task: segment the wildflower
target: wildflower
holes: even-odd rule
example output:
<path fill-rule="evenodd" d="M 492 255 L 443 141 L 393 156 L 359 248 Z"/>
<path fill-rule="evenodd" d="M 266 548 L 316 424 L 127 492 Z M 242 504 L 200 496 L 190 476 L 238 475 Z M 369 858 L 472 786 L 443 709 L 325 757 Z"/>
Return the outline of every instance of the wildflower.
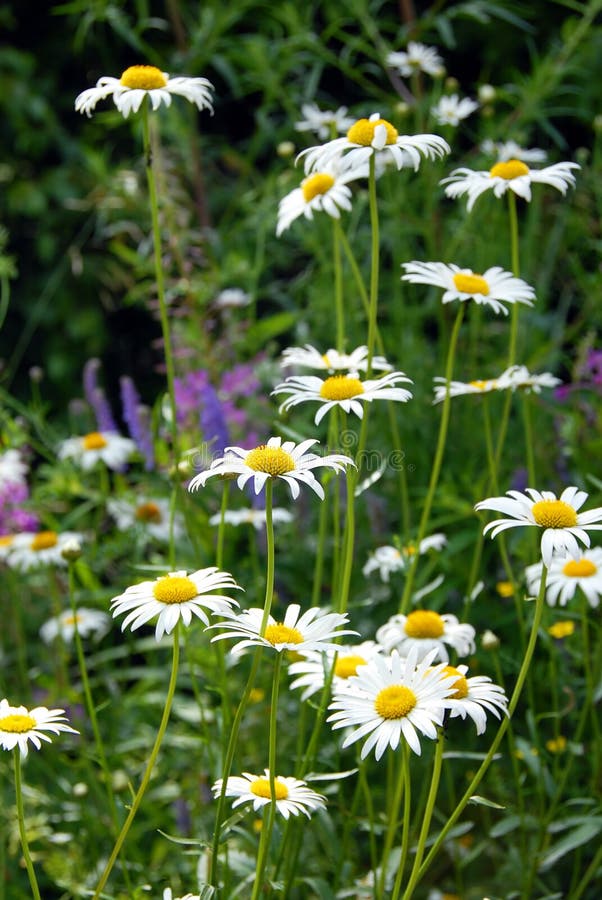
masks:
<path fill-rule="evenodd" d="M 325 798 L 308 787 L 305 782 L 292 777 L 274 776 L 274 799 L 271 791 L 269 770 L 265 768 L 263 777 L 244 772 L 242 776 L 231 776 L 227 779 L 225 795 L 234 798 L 233 809 L 245 803 L 251 803 L 255 812 L 275 800 L 276 809 L 286 820 L 291 815 L 305 814 L 309 818 L 314 811 L 325 808 Z M 222 793 L 223 779 L 218 779 L 212 787 L 215 797 Z"/>
<path fill-rule="evenodd" d="M 549 634 L 556 640 L 560 640 L 573 634 L 575 630 L 575 623 L 570 620 L 563 620 L 555 623 L 547 629 Z"/>
<path fill-rule="evenodd" d="M 331 371 L 344 370 L 356 372 L 367 371 L 368 349 L 365 345 L 358 347 L 349 354 L 343 353 L 331 348 L 323 354 L 311 345 L 307 344 L 302 347 L 288 347 L 282 353 L 281 363 L 282 368 L 293 366 L 302 366 L 314 369 Z M 393 367 L 381 356 L 373 356 L 371 364 L 372 370 L 391 371 Z"/>
<path fill-rule="evenodd" d="M 464 720 L 468 714 L 475 724 L 478 735 L 484 733 L 486 726 L 486 712 L 490 712 L 500 719 L 500 710 L 506 713 L 508 700 L 502 687 L 493 683 L 488 676 L 481 676 L 465 677 L 469 667 L 463 665 L 456 666 L 446 666 L 442 671 L 442 675 L 456 675 L 457 679 L 453 684 L 454 691 L 448 699 L 450 711 L 450 718 L 461 716 Z"/>
<path fill-rule="evenodd" d="M 97 358 L 91 358 L 85 363 L 83 371 L 83 384 L 85 397 L 94 412 L 98 430 L 103 431 L 113 432 L 117 431 L 117 426 L 114 420 L 109 402 L 104 391 L 99 385 L 97 379 L 98 372 L 101 367 L 101 361 Z"/>
<path fill-rule="evenodd" d="M 29 710 L 24 706 L 13 707 L 9 704 L 7 699 L 1 699 L 0 704 L 0 746 L 6 750 L 12 750 L 18 746 L 22 757 L 26 757 L 28 753 L 28 740 L 39 750 L 42 746 L 41 741 L 52 742 L 47 732 L 55 734 L 66 732 L 77 734 L 78 732 L 67 724 L 63 709 L 48 709 L 44 707 L 39 707 Z"/>
<path fill-rule="evenodd" d="M 366 641 L 356 645 L 343 645 L 337 646 L 336 650 L 330 650 L 325 653 L 311 652 L 306 653 L 302 659 L 295 661 L 289 665 L 288 671 L 291 676 L 296 676 L 290 685 L 291 689 L 304 688 L 301 699 L 305 700 L 324 688 L 326 675 L 334 665 L 334 670 L 332 674 L 332 687 L 334 692 L 344 690 L 349 687 L 349 679 L 357 673 L 359 667 L 367 664 L 374 656 L 383 652 L 383 648 L 373 641 Z"/>
<path fill-rule="evenodd" d="M 136 444 L 132 440 L 123 437 L 113 432 L 101 432 L 95 431 L 79 437 L 72 437 L 62 442 L 59 448 L 58 455 L 60 459 L 72 458 L 85 471 L 89 470 L 100 461 L 113 470 L 120 470 L 136 451 Z"/>
<path fill-rule="evenodd" d="M 197 894 L 195 895 L 188 893 L 180 897 L 174 898 L 170 887 L 164 889 L 163 894 L 162 900 L 200 900 L 200 895 Z"/>
<path fill-rule="evenodd" d="M 442 549 L 447 542 L 446 536 L 440 532 L 424 538 L 417 548 L 415 544 L 410 543 L 399 549 L 393 546 L 382 546 L 376 549 L 369 557 L 362 570 L 363 574 L 367 577 L 374 571 L 378 570 L 382 581 L 387 583 L 391 574 L 397 571 L 403 571 L 406 567 L 407 561 L 415 555 L 422 555 L 433 549 L 438 551 Z"/>
<path fill-rule="evenodd" d="M 326 720 L 333 723 L 333 729 L 351 727 L 355 728 L 343 741 L 343 748 L 368 735 L 360 753 L 363 760 L 373 748 L 378 761 L 388 745 L 396 751 L 402 736 L 416 754 L 420 755 L 421 749 L 418 732 L 432 739 L 436 738 L 436 726 L 441 726 L 447 705 L 446 700 L 453 692 L 453 678 L 441 676 L 443 665 L 432 666 L 437 651 L 430 652 L 421 662 L 417 662 L 417 651 L 415 647 L 404 660 L 395 650 L 390 657 L 377 656 L 367 665 L 359 668 L 357 674 L 350 679 L 350 690 L 339 692 L 328 707 L 334 713 Z"/>
<path fill-rule="evenodd" d="M 151 411 L 146 405 L 142 404 L 134 380 L 128 376 L 120 376 L 120 392 L 123 418 L 127 426 L 129 433 L 145 460 L 145 471 L 152 471 L 155 465 L 154 454 L 154 446 L 151 425 Z"/>
<path fill-rule="evenodd" d="M 114 519 L 118 530 L 127 532 L 133 529 L 139 530 L 146 535 L 159 541 L 168 541 L 170 537 L 170 504 L 168 500 L 163 498 L 150 498 L 141 496 L 136 501 L 118 498 L 112 498 L 107 501 L 107 510 Z M 184 525 L 181 516 L 176 514 L 173 521 L 173 538 L 180 538 L 184 533 Z"/>
<path fill-rule="evenodd" d="M 321 111 L 317 105 L 313 104 L 303 104 L 301 108 L 303 119 L 295 124 L 295 129 L 300 132 L 313 131 L 322 141 L 331 136 L 333 131 L 337 133 L 345 133 L 353 124 L 355 120 L 347 116 L 348 108 L 343 106 L 334 111 Z"/>
<path fill-rule="evenodd" d="M 546 151 L 537 148 L 527 149 L 522 148 L 519 144 L 512 140 L 501 142 L 495 142 L 491 139 L 487 139 L 481 143 L 481 149 L 484 153 L 495 156 L 499 162 L 506 162 L 513 159 L 528 163 L 544 162 L 547 156 Z"/>
<path fill-rule="evenodd" d="M 177 623 L 181 618 L 185 626 L 190 626 L 193 614 L 208 626 L 206 610 L 223 615 L 230 611 L 232 605 L 238 605 L 237 601 L 218 593 L 224 589 L 241 589 L 229 573 L 221 571 L 214 566 L 193 572 L 189 575 L 184 571 L 171 572 L 152 581 L 146 581 L 130 587 L 122 594 L 111 600 L 111 611 L 114 618 L 127 612 L 121 628 L 123 632 L 128 625 L 134 631 L 158 615 L 155 633 L 158 642 L 164 634 L 170 634 Z"/>
<path fill-rule="evenodd" d="M 557 189 L 564 195 L 569 187 L 575 185 L 575 177 L 572 170 L 581 168 L 578 164 L 570 162 L 560 162 L 539 170 L 530 168 L 525 162 L 517 158 L 498 162 L 488 171 L 476 171 L 466 168 L 458 168 L 440 182 L 445 188 L 445 192 L 448 197 L 454 198 L 467 195 L 468 199 L 467 208 L 469 212 L 481 194 L 492 189 L 495 196 L 499 198 L 509 190 L 529 202 L 531 198 L 531 184 L 536 183 L 547 184 Z"/>
<path fill-rule="evenodd" d="M 602 548 L 597 547 L 583 552 L 578 560 L 569 556 L 553 556 L 548 571 L 546 583 L 546 601 L 551 606 L 565 606 L 574 597 L 576 590 L 580 588 L 592 608 L 598 607 L 602 593 Z M 530 593 L 538 594 L 543 568 L 542 563 L 537 563 L 526 568 L 527 587 Z"/>
<path fill-rule="evenodd" d="M 327 613 L 317 606 L 300 615 L 300 605 L 291 603 L 286 610 L 283 620 L 279 622 L 269 615 L 265 629 L 261 632 L 263 610 L 259 608 L 251 608 L 239 614 L 234 613 L 230 610 L 219 612 L 226 620 L 209 628 L 225 628 L 224 632 L 213 637 L 212 641 L 231 638 L 243 638 L 230 649 L 233 654 L 237 654 L 248 647 L 263 646 L 280 652 L 290 650 L 302 653 L 309 651 L 323 652 L 329 649 L 338 647 L 330 639 L 357 632 L 340 628 L 348 622 L 347 614 Z"/>
<path fill-rule="evenodd" d="M 213 301 L 214 306 L 218 309 L 241 308 L 249 305 L 252 299 L 250 294 L 239 288 L 227 288 L 220 291 Z"/>
<path fill-rule="evenodd" d="M 340 210 L 351 211 L 351 190 L 348 186 L 349 182 L 368 175 L 368 167 L 351 167 L 342 160 L 333 161 L 308 175 L 302 181 L 300 186 L 285 196 L 279 203 L 276 235 L 280 236 L 283 231 L 287 230 L 295 219 L 302 215 L 311 220 L 315 211 L 323 211 L 333 218 L 340 219 Z"/>
<path fill-rule="evenodd" d="M 456 265 L 437 262 L 414 262 L 401 264 L 405 272 L 401 280 L 444 288 L 442 302 L 447 303 L 457 300 L 462 302 L 472 299 L 475 303 L 491 306 L 494 312 L 508 314 L 504 304 L 522 303 L 531 307 L 535 294 L 533 288 L 525 282 L 499 267 L 488 268 L 483 274 L 474 273 L 471 269 L 462 269 Z"/>
<path fill-rule="evenodd" d="M 514 592 L 514 588 L 512 582 L 508 581 L 500 581 L 496 583 L 496 591 L 500 597 L 504 598 L 508 598 L 513 596 Z"/>
<path fill-rule="evenodd" d="M 432 404 L 442 403 L 449 394 L 450 398 L 462 396 L 488 393 L 492 391 L 504 389 L 509 386 L 499 379 L 478 379 L 467 383 L 453 380 L 448 383 L 443 376 L 436 376 L 434 379 L 435 384 L 433 389 L 435 396 Z"/>
<path fill-rule="evenodd" d="M 64 548 L 72 539 L 83 540 L 82 536 L 74 532 L 66 532 L 58 533 L 52 529 L 35 533 L 26 532 L 16 535 L 11 543 L 7 561 L 9 566 L 22 572 L 26 572 L 39 566 L 50 565 L 66 566 L 66 560 L 63 554 Z"/>
<path fill-rule="evenodd" d="M 493 650 L 497 649 L 500 645 L 500 639 L 492 630 L 486 629 L 481 636 L 481 646 L 486 650 Z"/>
<path fill-rule="evenodd" d="M 469 98 L 464 98 L 460 99 L 456 93 L 448 96 L 442 96 L 436 105 L 431 108 L 431 112 L 436 121 L 439 125 L 449 125 L 454 127 L 458 126 L 460 122 L 472 114 L 479 107 L 479 103 Z"/>
<path fill-rule="evenodd" d="M 478 86 L 478 97 L 480 102 L 484 104 L 493 103 L 496 98 L 497 94 L 496 88 L 492 85 L 487 83 Z M 488 143 L 493 144 L 492 140 L 484 143 Z"/>
<path fill-rule="evenodd" d="M 485 526 L 484 533 L 491 531 L 492 538 L 507 529 L 522 526 L 534 526 L 542 528 L 541 551 L 544 565 L 549 569 L 553 552 L 569 554 L 577 559 L 581 556 L 577 540 L 589 547 L 590 539 L 587 530 L 602 530 L 602 524 L 598 524 L 602 519 L 602 506 L 582 513 L 577 512 L 589 496 L 586 492 L 580 491 L 576 486 L 566 487 L 558 500 L 555 494 L 549 491 L 540 492 L 534 489 L 527 488 L 525 493 L 513 490 L 507 492 L 507 496 L 489 498 L 476 504 L 475 509 L 480 511 L 486 509 L 498 511 L 510 517 L 495 520 Z"/>
<path fill-rule="evenodd" d="M 567 738 L 560 734 L 557 738 L 546 741 L 545 746 L 548 751 L 553 754 L 560 754 L 565 752 L 567 747 Z"/>
<path fill-rule="evenodd" d="M 410 163 L 417 172 L 421 161 L 421 156 L 431 159 L 439 158 L 450 152 L 450 147 L 444 139 L 434 134 L 400 135 L 391 123 L 381 118 L 379 113 L 374 113 L 367 119 L 359 119 L 349 128 L 346 137 L 337 138 L 323 145 L 309 148 L 301 152 L 298 158 L 304 158 L 306 172 L 316 171 L 328 165 L 345 153 L 345 165 L 350 169 L 361 171 L 372 155 L 392 158 L 399 170 Z"/>
<path fill-rule="evenodd" d="M 550 373 L 531 374 L 526 366 L 522 365 L 514 365 L 505 370 L 500 377 L 500 381 L 506 386 L 514 391 L 518 389 L 523 389 L 528 393 L 532 392 L 536 393 L 540 393 L 542 388 L 553 388 L 561 384 L 561 380 Z"/>
<path fill-rule="evenodd" d="M 418 42 L 410 41 L 406 51 L 388 53 L 386 64 L 392 68 L 396 68 L 402 76 L 409 77 L 418 72 L 422 72 L 436 78 L 441 76 L 444 72 L 443 61 L 435 49 Z"/>
<path fill-rule="evenodd" d="M 162 103 L 170 107 L 172 95 L 179 95 L 196 105 L 199 110 L 207 108 L 212 112 L 212 100 L 211 93 L 213 86 L 206 78 L 181 76 L 173 77 L 153 66 L 145 65 L 135 65 L 126 69 L 119 79 L 108 76 L 101 77 L 94 88 L 86 89 L 78 95 L 75 101 L 75 110 L 90 117 L 98 102 L 112 96 L 117 108 L 126 119 L 131 111 L 138 112 L 144 99 L 148 97 L 153 110 L 157 110 Z"/>
<path fill-rule="evenodd" d="M 27 463 L 23 460 L 21 455 L 17 449 L 9 449 L 0 454 L 0 488 L 4 488 L 8 484 L 24 484 L 26 480 L 26 476 L 28 469 Z"/>
<path fill-rule="evenodd" d="M 321 404 L 314 419 L 316 426 L 332 408 L 339 406 L 347 413 L 352 412 L 362 419 L 363 415 L 362 402 L 371 402 L 376 399 L 386 399 L 394 401 L 405 402 L 413 396 L 407 389 L 395 387 L 400 383 L 413 383 L 403 372 L 389 372 L 377 379 L 362 381 L 357 377 L 357 373 L 332 375 L 324 380 L 316 376 L 292 376 L 276 386 L 271 394 L 290 394 L 280 407 L 280 413 L 306 401 L 315 401 Z"/>
<path fill-rule="evenodd" d="M 110 618 L 107 614 L 98 610 L 86 608 L 78 608 L 74 613 L 69 610 L 48 620 L 40 629 L 40 636 L 46 644 L 51 644 L 59 634 L 64 642 L 69 643 L 73 640 L 76 627 L 79 635 L 83 638 L 92 637 L 96 640 L 100 640 L 109 630 Z"/>
<path fill-rule="evenodd" d="M 249 509 L 230 510 L 226 510 L 224 514 L 224 522 L 235 527 L 244 524 L 252 525 L 258 531 L 262 529 L 265 525 L 265 509 L 259 509 L 247 508 Z M 272 520 L 274 524 L 279 523 L 289 523 L 293 520 L 293 516 L 288 509 L 276 507 L 272 509 Z M 209 524 L 215 526 L 219 525 L 222 517 L 219 511 L 209 519 Z"/>
<path fill-rule="evenodd" d="M 324 500 L 324 490 L 311 471 L 318 467 L 327 467 L 339 472 L 349 465 L 355 465 L 349 457 L 339 454 L 332 454 L 321 457 L 316 454 L 306 452 L 318 441 L 312 438 L 297 445 L 288 441 L 283 443 L 279 437 L 271 437 L 265 445 L 260 445 L 250 450 L 239 447 L 227 447 L 224 456 L 213 461 L 209 469 L 198 474 L 189 484 L 189 490 L 196 490 L 204 485 L 210 477 L 226 475 L 238 475 L 237 484 L 242 489 L 249 480 L 253 479 L 255 494 L 259 493 L 269 478 L 280 478 L 288 484 L 293 500 L 299 496 L 299 483 L 307 484 L 320 498 Z"/>
<path fill-rule="evenodd" d="M 379 628 L 376 633 L 376 640 L 389 652 L 394 648 L 404 657 L 413 649 L 420 660 L 426 655 L 434 651 L 435 657 L 447 664 L 449 658 L 446 645 L 450 646 L 462 657 L 475 651 L 474 639 L 475 631 L 473 625 L 460 623 L 454 614 L 440 614 L 430 610 L 415 610 L 406 615 L 398 614 L 391 617 L 387 623 Z"/>

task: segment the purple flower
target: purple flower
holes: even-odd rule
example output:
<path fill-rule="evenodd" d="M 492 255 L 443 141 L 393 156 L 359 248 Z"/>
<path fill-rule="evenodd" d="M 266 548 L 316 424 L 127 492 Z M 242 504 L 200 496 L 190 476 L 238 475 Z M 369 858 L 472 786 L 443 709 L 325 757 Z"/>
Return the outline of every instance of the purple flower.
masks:
<path fill-rule="evenodd" d="M 147 407 L 141 404 L 138 392 L 132 379 L 128 376 L 122 376 L 120 379 L 121 397 L 124 421 L 125 421 L 130 435 L 145 458 L 145 468 L 148 472 L 154 468 L 154 448 L 150 425 L 150 414 Z"/>

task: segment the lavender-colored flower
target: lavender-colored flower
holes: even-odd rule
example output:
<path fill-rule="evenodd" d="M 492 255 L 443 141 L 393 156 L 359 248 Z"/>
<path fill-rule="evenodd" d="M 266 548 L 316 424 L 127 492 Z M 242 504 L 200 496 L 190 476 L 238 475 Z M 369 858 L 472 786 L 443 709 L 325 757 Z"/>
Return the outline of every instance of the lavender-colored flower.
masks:
<path fill-rule="evenodd" d="M 99 431 L 117 432 L 119 430 L 113 417 L 111 409 L 104 390 L 98 383 L 97 378 L 98 371 L 101 367 L 101 361 L 96 358 L 92 358 L 85 364 L 83 372 L 83 384 L 85 396 L 94 413 Z"/>
<path fill-rule="evenodd" d="M 121 397 L 124 421 L 125 421 L 130 435 L 145 459 L 145 468 L 147 472 L 154 468 L 154 448 L 150 424 L 150 413 L 147 407 L 141 404 L 139 394 L 131 377 L 123 375 L 120 379 Z"/>
<path fill-rule="evenodd" d="M 202 406 L 200 412 L 200 424 L 204 440 L 211 445 L 212 450 L 218 456 L 223 454 L 226 446 L 230 443 L 228 428 L 223 409 L 216 391 L 211 384 L 207 383 L 202 395 Z"/>

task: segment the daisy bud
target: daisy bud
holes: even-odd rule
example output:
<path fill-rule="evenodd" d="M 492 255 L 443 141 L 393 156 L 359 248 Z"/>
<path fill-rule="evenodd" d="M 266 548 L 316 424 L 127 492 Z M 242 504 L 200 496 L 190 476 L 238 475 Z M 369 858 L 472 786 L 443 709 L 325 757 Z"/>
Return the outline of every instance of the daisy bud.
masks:
<path fill-rule="evenodd" d="M 73 562 L 80 558 L 82 554 L 82 548 L 78 538 L 70 538 L 65 543 L 61 551 L 61 555 L 67 562 Z"/>
<path fill-rule="evenodd" d="M 493 650 L 497 649 L 500 645 L 500 639 L 495 633 L 488 629 L 482 634 L 481 639 L 481 646 L 486 650 Z"/>

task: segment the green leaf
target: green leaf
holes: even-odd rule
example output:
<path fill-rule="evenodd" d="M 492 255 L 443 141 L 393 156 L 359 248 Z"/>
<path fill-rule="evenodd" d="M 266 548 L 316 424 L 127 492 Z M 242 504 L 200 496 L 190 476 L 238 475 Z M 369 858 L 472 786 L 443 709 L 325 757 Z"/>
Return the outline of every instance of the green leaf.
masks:
<path fill-rule="evenodd" d="M 503 805 L 498 804 L 483 797 L 478 795 L 472 795 L 468 802 L 473 803 L 477 805 L 482 805 L 490 808 L 501 809 L 506 809 Z"/>
<path fill-rule="evenodd" d="M 541 861 L 539 867 L 540 872 L 546 871 L 555 865 L 558 860 L 566 854 L 587 843 L 599 835 L 602 831 L 602 817 L 597 817 L 587 821 L 554 844 L 550 848 Z"/>

